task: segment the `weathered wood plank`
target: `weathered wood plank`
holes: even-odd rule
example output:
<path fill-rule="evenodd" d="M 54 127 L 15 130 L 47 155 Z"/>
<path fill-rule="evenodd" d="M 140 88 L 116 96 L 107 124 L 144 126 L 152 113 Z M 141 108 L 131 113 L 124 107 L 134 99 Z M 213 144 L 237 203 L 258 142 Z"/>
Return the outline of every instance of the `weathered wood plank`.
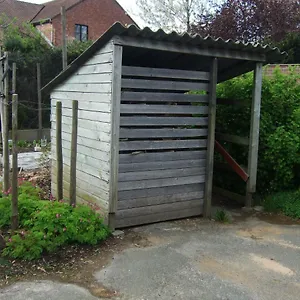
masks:
<path fill-rule="evenodd" d="M 83 137 L 101 142 L 106 142 L 110 143 L 111 139 L 111 137 L 110 133 L 107 133 L 96 130 L 92 130 L 80 127 L 78 127 L 78 136 Z M 63 124 L 62 127 L 62 132 L 64 132 L 66 134 L 71 133 L 72 127 L 71 129 L 71 125 L 65 124 Z M 56 122 L 52 121 L 51 124 L 51 128 L 55 130 L 56 128 Z"/>
<path fill-rule="evenodd" d="M 196 168 L 186 168 L 174 169 L 160 170 L 158 173 L 157 170 L 151 171 L 128 172 L 124 173 L 119 173 L 119 182 L 123 182 L 137 180 L 137 181 L 141 180 L 156 179 L 165 178 L 190 176 L 195 175 L 201 175 L 205 174 L 205 167 L 200 168 L 200 167 Z"/>
<path fill-rule="evenodd" d="M 176 114 L 180 115 L 193 114 L 193 115 L 202 114 L 207 115 L 208 113 L 208 106 L 204 106 L 170 105 L 158 105 L 136 104 L 122 104 L 121 107 L 121 114 L 137 114 L 135 115 L 142 114 Z"/>
<path fill-rule="evenodd" d="M 139 152 L 135 152 L 127 154 L 120 154 L 119 157 L 120 163 L 124 164 L 129 163 L 153 162 L 164 161 L 170 161 L 175 160 L 173 161 L 182 160 L 191 160 L 203 158 L 206 158 L 206 150 L 196 151 L 198 150 L 194 151 L 177 151 L 159 152 L 151 153 Z"/>
<path fill-rule="evenodd" d="M 115 214 L 117 210 L 118 194 L 118 190 L 119 152 L 119 137 L 120 123 L 121 87 L 123 47 L 118 45 L 114 45 L 114 50 L 113 74 L 112 97 L 112 116 L 111 127 L 112 139 L 111 144 L 110 177 L 110 184 L 109 217 L 109 225 L 112 230 L 116 229 L 115 228 Z"/>
<path fill-rule="evenodd" d="M 100 53 L 97 55 L 95 55 L 84 64 L 84 66 L 88 66 L 90 65 L 112 63 L 113 61 L 113 52 L 112 50 L 108 50 L 109 52 L 104 53 Z"/>
<path fill-rule="evenodd" d="M 180 70 L 172 69 L 150 68 L 142 67 L 122 66 L 122 76 L 143 77 L 165 78 L 180 79 L 185 79 L 201 81 L 208 81 L 209 79 L 209 73 L 205 72 L 195 71 Z"/>
<path fill-rule="evenodd" d="M 106 123 L 110 123 L 110 119 L 111 115 L 109 112 L 103 112 L 87 111 L 80 109 L 78 112 L 78 118 L 80 119 L 93 121 Z M 72 110 L 69 108 L 63 107 L 62 114 L 64 120 L 64 117 L 72 117 Z M 50 115 L 54 118 L 51 119 L 55 119 L 55 113 L 52 109 L 52 114 Z"/>
<path fill-rule="evenodd" d="M 138 117 L 134 116 L 133 117 L 129 116 L 121 116 L 121 126 L 207 126 L 208 124 L 208 118 L 206 117 L 150 117 L 142 116 Z"/>
<path fill-rule="evenodd" d="M 137 190 L 123 191 L 119 191 L 119 201 L 127 201 L 132 199 L 153 197 L 164 196 L 179 194 L 185 193 L 202 192 L 204 191 L 204 184 L 198 183 L 197 184 L 181 185 L 158 188 L 144 189 Z"/>
<path fill-rule="evenodd" d="M 251 207 L 253 201 L 252 197 L 256 190 L 257 173 L 258 155 L 259 140 L 260 122 L 261 97 L 262 89 L 263 66 L 262 63 L 257 63 L 255 68 L 254 77 L 254 84 L 252 104 L 251 113 L 251 122 L 250 131 L 249 148 L 248 163 L 249 179 L 247 183 L 246 199 L 246 203 L 245 203 L 247 207 Z"/>
<path fill-rule="evenodd" d="M 129 190 L 140 189 L 146 189 L 159 187 L 170 186 L 183 185 L 187 184 L 204 183 L 205 181 L 205 175 L 195 175 L 193 176 L 179 177 L 156 179 L 135 181 L 119 182 L 119 191 Z"/>
<path fill-rule="evenodd" d="M 70 100 L 87 101 L 105 103 L 110 103 L 111 101 L 111 93 L 92 92 L 88 93 L 86 92 L 79 92 L 61 91 L 57 89 L 55 89 L 51 94 L 51 98 L 63 100 Z"/>
<path fill-rule="evenodd" d="M 56 90 L 58 91 L 73 92 L 79 92 L 94 93 L 98 92 L 107 93 L 111 93 L 112 84 L 110 83 L 70 83 L 68 84 L 63 84 L 58 86 Z"/>
<path fill-rule="evenodd" d="M 207 145 L 207 140 L 205 139 L 200 139 L 198 140 L 181 140 L 159 141 L 132 141 L 120 142 L 120 151 L 130 151 L 149 150 L 170 149 L 182 149 L 201 148 L 205 148 Z"/>
<path fill-rule="evenodd" d="M 207 91 L 208 89 L 208 85 L 207 83 L 195 82 L 191 82 L 169 81 L 150 80 L 134 79 L 122 79 L 122 88 L 140 89 L 155 90 L 169 90 L 176 91 L 174 90 L 183 91 L 200 90 Z"/>
<path fill-rule="evenodd" d="M 153 197 L 146 197 L 134 199 L 129 199 L 125 201 L 119 201 L 118 204 L 118 209 L 120 210 L 125 209 L 129 209 L 137 207 L 143 207 L 147 206 L 163 204 L 170 203 L 187 201 L 193 199 L 198 199 L 200 204 L 201 204 L 201 200 L 203 201 L 204 191 L 196 191 L 198 192 L 180 193 L 172 194 L 168 195 L 164 195 Z"/>
<path fill-rule="evenodd" d="M 121 139 L 132 138 L 155 138 L 172 137 L 176 138 L 177 137 L 200 137 L 207 136 L 208 129 L 185 129 L 187 128 L 179 129 L 166 128 L 160 129 L 133 129 L 121 128 L 120 131 L 120 137 Z"/>
<path fill-rule="evenodd" d="M 103 112 L 110 112 L 111 110 L 111 104 L 109 103 L 103 103 L 99 102 L 99 99 L 97 102 L 91 101 L 86 101 L 76 100 L 79 101 L 79 109 L 82 110 L 90 111 Z M 72 101 L 75 101 L 73 100 L 66 100 L 60 99 L 53 97 L 51 101 L 51 105 L 54 107 L 56 107 L 56 102 L 59 101 L 63 102 L 63 107 L 66 108 L 71 109 L 72 107 Z"/>
<path fill-rule="evenodd" d="M 205 166 L 206 160 L 207 159 L 191 159 L 189 160 L 167 161 L 158 161 L 150 162 L 138 163 L 134 163 L 124 164 L 120 163 L 119 168 L 119 172 L 123 173 L 127 172 L 131 172 L 151 170 L 156 170 L 173 169 L 184 168 L 201 167 Z"/>
<path fill-rule="evenodd" d="M 213 193 L 214 193 L 221 196 L 225 197 L 231 200 L 233 200 L 241 204 L 244 204 L 245 202 L 245 196 L 240 195 L 236 193 L 226 190 L 225 189 L 214 186 L 213 189 Z"/>
<path fill-rule="evenodd" d="M 212 189 L 213 178 L 214 156 L 215 137 L 216 115 L 216 91 L 218 71 L 218 61 L 217 57 L 212 59 L 210 75 L 211 76 L 210 81 L 209 94 L 210 98 L 209 103 L 209 119 L 208 132 L 207 155 L 206 173 L 205 186 L 204 209 L 204 217 L 211 217 L 211 211 Z"/>
<path fill-rule="evenodd" d="M 106 73 L 102 74 L 90 74 L 78 75 L 70 77 L 66 82 L 68 84 L 73 84 L 80 83 L 82 84 L 87 83 L 85 84 L 92 83 L 111 83 L 112 81 L 112 74 L 110 73 Z"/>
<path fill-rule="evenodd" d="M 138 216 L 134 218 L 117 218 L 116 221 L 116 228 L 122 228 L 131 226 L 138 225 L 153 223 L 162 221 L 171 220 L 201 215 L 203 211 L 203 209 L 202 205 L 186 209 L 180 209 L 182 210 L 164 212 L 142 216 Z"/>
<path fill-rule="evenodd" d="M 85 154 L 91 156 L 91 157 L 99 159 L 103 161 L 109 161 L 110 159 L 110 157 L 109 152 L 105 152 L 98 149 L 95 149 L 87 147 L 83 145 L 78 144 L 78 153 Z M 70 147 L 71 145 L 69 141 L 62 140 L 63 148 L 69 151 L 70 151 Z M 52 141 L 53 145 L 55 145 L 54 141 L 53 143 Z"/>
<path fill-rule="evenodd" d="M 186 103 L 184 102 L 191 103 L 208 103 L 208 95 L 191 94 L 179 93 L 166 93 L 144 92 L 136 92 L 122 91 L 121 98 L 122 101 L 145 102 L 171 102 Z"/>
<path fill-rule="evenodd" d="M 78 75 L 95 74 L 103 74 L 108 73 L 106 74 L 112 73 L 112 63 L 108 63 L 104 64 L 100 64 L 85 66 L 83 66 L 74 74 Z"/>
<path fill-rule="evenodd" d="M 127 218 L 134 218 L 140 216 L 154 214 L 164 212 L 168 212 L 181 210 L 188 209 L 195 207 L 201 207 L 203 203 L 201 200 L 197 199 L 193 199 L 193 200 L 184 201 L 180 202 L 169 203 L 157 205 L 141 207 L 134 208 L 122 210 L 118 210 L 116 214 L 116 217 L 120 219 Z"/>
<path fill-rule="evenodd" d="M 215 135 L 217 140 L 220 140 L 233 143 L 235 144 L 248 146 L 249 144 L 249 138 L 247 137 L 242 137 L 234 135 L 225 134 L 221 133 L 216 133 Z"/>

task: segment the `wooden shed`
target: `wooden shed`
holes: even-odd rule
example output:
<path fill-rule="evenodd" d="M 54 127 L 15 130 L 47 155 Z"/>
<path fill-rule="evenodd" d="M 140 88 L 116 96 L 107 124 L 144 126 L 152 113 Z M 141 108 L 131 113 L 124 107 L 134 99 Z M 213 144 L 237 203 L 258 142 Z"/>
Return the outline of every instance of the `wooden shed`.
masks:
<path fill-rule="evenodd" d="M 262 74 L 262 64 L 276 61 L 281 55 L 278 49 L 265 46 L 239 43 L 220 39 L 204 38 L 198 35 L 192 36 L 188 34 L 166 33 L 162 30 L 154 32 L 147 28 L 141 30 L 134 26 L 126 28 L 117 22 L 86 51 L 43 89 L 51 95 L 52 149 L 53 164 L 52 171 L 52 190 L 55 194 L 56 186 L 55 134 L 56 122 L 55 108 L 57 100 L 62 102 L 62 126 L 64 173 L 64 197 L 68 198 L 69 185 L 71 134 L 71 112 L 72 100 L 79 100 L 77 159 L 77 201 L 96 203 L 112 228 L 116 228 L 200 215 L 210 216 L 212 187 L 216 108 L 216 87 L 218 83 L 255 69 L 250 139 L 248 192 L 247 205 L 251 205 L 251 195 L 255 192 L 256 180 Z"/>

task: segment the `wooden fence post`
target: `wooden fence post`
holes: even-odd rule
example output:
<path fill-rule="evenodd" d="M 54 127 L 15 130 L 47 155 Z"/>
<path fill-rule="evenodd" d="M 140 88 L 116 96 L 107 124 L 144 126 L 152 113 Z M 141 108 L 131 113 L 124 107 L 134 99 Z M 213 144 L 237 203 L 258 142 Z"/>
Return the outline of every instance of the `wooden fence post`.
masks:
<path fill-rule="evenodd" d="M 17 74 L 16 76 L 17 70 L 16 64 L 14 61 L 13 65 L 12 74 L 12 93 L 15 94 L 16 94 L 17 82 Z"/>
<path fill-rule="evenodd" d="M 204 207 L 204 211 L 203 215 L 206 217 L 211 217 L 211 208 L 212 190 L 213 178 L 214 156 L 215 137 L 216 117 L 216 88 L 217 82 L 218 62 L 217 58 L 214 58 L 211 65 L 210 74 L 209 100 L 209 113 L 208 132 L 207 151 L 206 174 L 205 184 Z"/>
<path fill-rule="evenodd" d="M 261 97 L 262 85 L 263 67 L 262 63 L 257 63 L 255 68 L 254 75 L 254 80 L 253 95 L 251 113 L 251 123 L 249 145 L 248 166 L 248 170 L 249 178 L 247 183 L 246 198 L 246 204 L 245 202 L 246 207 L 250 207 L 253 205 L 253 201 L 252 197 L 256 190 L 257 171 L 258 155 L 259 139 L 260 117 Z"/>
<path fill-rule="evenodd" d="M 40 63 L 37 63 L 37 86 L 38 104 L 38 130 L 39 128 L 38 134 L 38 138 L 41 140 L 43 138 L 42 133 L 42 101 L 41 84 L 41 72 Z"/>
<path fill-rule="evenodd" d="M 18 96 L 17 94 L 13 94 L 12 99 L 12 192 L 11 190 L 12 196 L 12 215 L 11 220 L 12 230 L 17 230 L 19 226 L 18 209 L 18 155 L 17 142 L 18 120 Z"/>
<path fill-rule="evenodd" d="M 77 158 L 77 142 L 78 122 L 78 101 L 74 100 L 73 99 L 72 106 L 72 126 L 71 147 L 71 151 L 70 172 L 70 192 L 69 190 L 70 198 L 70 205 L 75 206 L 76 206 L 76 178 Z"/>
<path fill-rule="evenodd" d="M 66 30 L 66 11 L 64 6 L 62 6 L 61 9 L 61 16 L 62 34 L 62 59 L 63 69 L 64 71 L 67 67 L 67 47 Z"/>
<path fill-rule="evenodd" d="M 56 196 L 57 200 L 62 200 L 63 198 L 63 165 L 62 144 L 62 103 L 58 101 L 56 103 L 56 151 L 57 171 L 57 192 Z"/>
<path fill-rule="evenodd" d="M 9 181 L 9 174 L 10 170 L 9 161 L 9 145 L 8 141 L 9 137 L 8 122 L 8 116 L 9 112 L 8 108 L 9 102 L 8 104 L 9 94 L 9 75 L 8 54 L 9 53 L 5 52 L 4 74 L 5 77 L 4 82 L 4 90 L 3 111 L 3 144 L 3 189 L 6 193 L 7 192 L 10 186 Z"/>

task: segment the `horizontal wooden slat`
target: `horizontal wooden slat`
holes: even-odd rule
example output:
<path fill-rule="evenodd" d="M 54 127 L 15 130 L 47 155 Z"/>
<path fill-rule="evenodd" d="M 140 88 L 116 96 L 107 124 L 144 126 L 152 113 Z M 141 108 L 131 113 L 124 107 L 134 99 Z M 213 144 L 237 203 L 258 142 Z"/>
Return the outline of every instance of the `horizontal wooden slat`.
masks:
<path fill-rule="evenodd" d="M 119 173 L 119 182 L 123 182 L 137 180 L 135 181 L 153 179 L 167 178 L 183 176 L 201 175 L 205 174 L 205 167 L 200 168 L 200 167 L 197 168 L 187 168 L 173 169 L 161 170 L 158 172 L 157 170 L 151 171 L 128 172 L 124 173 Z"/>
<path fill-rule="evenodd" d="M 208 122 L 208 118 L 206 117 L 150 117 L 142 116 L 138 117 L 134 116 L 133 117 L 125 116 L 121 116 L 120 123 L 121 121 L 121 126 L 207 126 Z"/>
<path fill-rule="evenodd" d="M 152 80 L 130 79 L 122 79 L 122 88 L 143 89 L 152 90 L 150 89 L 157 90 L 184 91 L 199 90 L 207 91 L 208 89 L 208 85 L 207 83 L 191 82 L 169 81 Z"/>
<path fill-rule="evenodd" d="M 161 204 L 179 202 L 187 201 L 193 199 L 199 199 L 200 202 L 204 195 L 204 191 L 196 191 L 198 192 L 181 193 L 177 193 L 169 195 L 162 195 L 154 197 L 146 197 L 133 199 L 129 199 L 124 201 L 118 201 L 118 210 L 127 209 L 138 207 L 142 207 Z"/>
<path fill-rule="evenodd" d="M 205 148 L 207 145 L 207 140 L 205 139 L 197 140 L 182 140 L 160 141 L 132 141 L 120 142 L 120 151 L 128 151 L 149 150 L 170 149 L 180 149 L 201 148 Z"/>
<path fill-rule="evenodd" d="M 141 105 L 133 104 L 121 104 L 121 114 L 195 114 L 193 115 L 202 114 L 208 114 L 208 106 L 204 106 L 174 105 L 155 105 L 139 104 Z"/>
<path fill-rule="evenodd" d="M 66 83 L 70 84 L 83 83 L 81 84 L 88 83 L 111 83 L 112 81 L 112 74 L 110 73 L 106 73 L 102 74 L 88 74 L 76 75 L 69 78 L 66 82 Z"/>
<path fill-rule="evenodd" d="M 84 66 L 90 65 L 101 64 L 111 63 L 113 60 L 113 54 L 112 50 L 106 50 L 109 52 L 104 53 L 100 53 L 97 55 L 95 55 L 84 64 Z"/>
<path fill-rule="evenodd" d="M 222 188 L 221 188 L 214 186 L 213 189 L 213 193 L 214 193 L 235 201 L 242 204 L 245 204 L 245 196 L 229 191 Z"/>
<path fill-rule="evenodd" d="M 205 175 L 195 175 L 193 176 L 180 177 L 157 179 L 149 180 L 131 181 L 123 182 L 119 182 L 118 187 L 119 191 L 129 190 L 140 189 L 146 189 L 159 187 L 170 186 L 183 185 L 188 184 L 203 183 L 205 180 Z"/>
<path fill-rule="evenodd" d="M 204 167 L 206 163 L 206 159 L 189 159 L 189 160 L 167 161 L 157 161 L 140 163 L 122 164 L 120 163 L 119 167 L 119 171 L 120 173 L 129 172 L 133 172 L 149 170 L 159 170 L 170 169 L 187 168 L 200 167 Z"/>
<path fill-rule="evenodd" d="M 86 66 L 82 66 L 75 74 L 77 75 L 94 74 L 98 74 L 111 73 L 112 71 L 112 63 L 105 63 L 107 64 L 102 64 Z"/>
<path fill-rule="evenodd" d="M 122 69 L 122 76 L 144 77 L 165 78 L 182 79 L 199 80 L 208 81 L 209 79 L 209 72 L 192 71 L 169 69 L 153 68 L 139 67 L 123 66 Z"/>
<path fill-rule="evenodd" d="M 116 218 L 116 228 L 122 228 L 137 225 L 147 224 L 152 223 L 169 220 L 173 220 L 183 218 L 202 215 L 203 209 L 202 205 L 186 209 L 182 209 L 175 211 L 162 212 L 160 213 L 152 214 L 144 216 L 137 216 L 133 218 Z"/>
<path fill-rule="evenodd" d="M 120 137 L 121 139 L 128 138 L 155 138 L 172 137 L 176 138 L 177 137 L 194 137 L 207 136 L 208 129 L 174 129 L 170 128 L 156 129 L 133 129 L 121 128 L 120 131 Z"/>
<path fill-rule="evenodd" d="M 107 93 L 111 93 L 112 89 L 112 84 L 110 83 L 68 83 L 61 85 L 58 88 L 59 91 L 72 92 L 79 92 L 94 93 L 98 92 Z"/>
<path fill-rule="evenodd" d="M 200 159 L 206 158 L 206 150 L 202 150 L 200 151 L 175 151 L 161 152 L 153 153 L 135 152 L 128 154 L 121 154 L 119 155 L 119 159 L 120 163 L 124 164 L 129 163 L 129 164 L 134 163 L 148 162 L 169 161 L 185 160 L 189 160 Z"/>
<path fill-rule="evenodd" d="M 111 110 L 111 104 L 109 103 L 101 103 L 99 97 L 98 101 L 79 101 L 79 110 L 102 112 L 110 112 Z M 53 97 L 51 100 L 51 105 L 54 107 L 56 107 L 56 103 L 57 101 L 61 101 L 63 107 L 71 109 L 72 107 L 72 101 L 74 100 L 64 100 L 56 98 Z"/>
<path fill-rule="evenodd" d="M 163 196 L 164 196 L 187 193 L 199 192 L 204 191 L 204 184 L 200 183 L 201 184 L 197 183 L 198 184 L 181 185 L 173 186 L 158 188 L 143 189 L 137 190 L 123 191 L 119 191 L 118 195 L 119 197 L 119 201 L 127 201 L 131 199 L 144 198 Z"/>
<path fill-rule="evenodd" d="M 225 134 L 221 133 L 216 133 L 216 139 L 219 140 L 220 140 L 233 143 L 235 144 L 248 146 L 249 144 L 249 138 L 247 137 L 242 137 L 234 135 Z"/>
<path fill-rule="evenodd" d="M 122 210 L 117 210 L 116 217 L 121 219 L 126 218 L 134 218 L 140 216 L 159 213 L 163 212 L 167 212 L 181 210 L 202 206 L 203 205 L 203 201 L 199 199 L 194 199 L 192 200 L 179 202 L 163 204 L 150 206 L 141 207 Z"/>
<path fill-rule="evenodd" d="M 60 91 L 58 86 L 58 89 L 56 89 L 50 94 L 51 98 L 55 99 L 59 99 L 60 101 L 67 100 L 77 100 L 81 102 L 90 101 L 98 102 L 103 103 L 111 103 L 111 93 L 89 92 L 91 93 L 83 92 L 76 92 L 64 91 Z"/>
<path fill-rule="evenodd" d="M 179 93 L 166 93 L 144 92 L 136 92 L 122 91 L 121 96 L 121 101 L 145 102 L 179 102 L 185 103 L 183 102 L 192 103 L 208 103 L 208 95 L 191 94 Z"/>

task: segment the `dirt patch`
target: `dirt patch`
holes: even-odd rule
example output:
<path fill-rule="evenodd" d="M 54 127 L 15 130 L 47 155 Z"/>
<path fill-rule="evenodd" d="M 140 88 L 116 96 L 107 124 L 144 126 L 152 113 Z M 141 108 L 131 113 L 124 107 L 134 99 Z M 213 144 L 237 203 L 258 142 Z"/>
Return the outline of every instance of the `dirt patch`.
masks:
<path fill-rule="evenodd" d="M 257 239 L 262 239 L 265 237 L 269 237 L 270 235 L 277 236 L 283 234 L 284 230 L 281 228 L 274 226 L 269 225 L 267 224 L 268 225 L 264 225 L 254 226 L 249 228 L 243 229 L 237 231 L 237 235 L 248 238 Z"/>
<path fill-rule="evenodd" d="M 295 273 L 290 269 L 273 260 L 274 259 L 270 259 L 258 256 L 254 254 L 250 254 L 251 259 L 255 262 L 261 267 L 274 272 L 279 273 L 286 276 L 293 276 Z"/>
<path fill-rule="evenodd" d="M 95 297 L 111 298 L 117 296 L 117 292 L 107 289 L 96 281 L 93 274 L 109 264 L 115 255 L 128 248 L 141 247 L 147 247 L 152 245 L 150 241 L 143 236 L 131 230 L 126 230 L 123 238 L 111 238 L 96 247 L 71 245 L 63 248 L 59 251 L 51 255 L 45 256 L 43 258 L 33 262 L 28 262 L 16 260 L 8 260 L 0 257 L 0 288 L 6 287 L 18 281 L 41 280 L 51 280 L 66 283 L 76 284 L 88 289 Z"/>
<path fill-rule="evenodd" d="M 286 216 L 282 214 L 265 213 L 261 213 L 256 216 L 259 218 L 259 219 L 270 224 L 285 225 L 300 225 L 300 220 L 296 220 Z"/>

